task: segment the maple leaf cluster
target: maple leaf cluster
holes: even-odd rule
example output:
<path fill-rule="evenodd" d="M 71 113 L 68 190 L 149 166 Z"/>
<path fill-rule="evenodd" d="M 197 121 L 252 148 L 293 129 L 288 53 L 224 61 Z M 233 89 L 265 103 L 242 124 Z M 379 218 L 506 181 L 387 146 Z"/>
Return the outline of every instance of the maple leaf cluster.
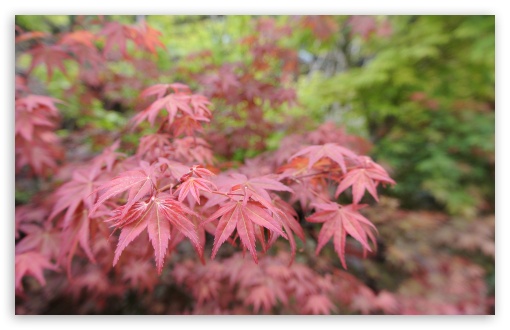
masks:
<path fill-rule="evenodd" d="M 174 141 L 178 141 L 181 134 L 198 133 L 202 130 L 176 130 L 186 122 L 193 122 L 193 128 L 199 125 L 198 115 L 208 120 L 212 112 L 207 108 L 208 102 L 203 96 L 191 94 L 188 88 L 182 84 L 154 85 L 141 92 L 144 97 L 157 97 L 149 106 L 134 117 L 132 124 L 136 127 L 146 120 L 151 126 L 162 113 L 161 108 L 168 110 L 158 121 L 162 123 L 156 135 L 145 137 L 154 139 L 153 145 L 158 144 L 158 154 L 153 154 L 145 160 L 147 146 L 138 150 L 142 152 L 122 161 L 136 167 L 117 175 L 93 191 L 99 195 L 90 212 L 93 218 L 98 210 L 111 211 L 111 216 L 105 220 L 121 231 L 113 263 L 117 263 L 123 250 L 146 229 L 153 247 L 158 271 L 161 273 L 169 244 L 174 245 L 173 240 L 187 238 L 191 241 L 199 257 L 203 255 L 204 239 L 200 240 L 199 236 L 204 237 L 207 228 L 214 237 L 211 258 L 215 257 L 222 245 L 227 241 L 234 243 L 238 238 L 242 247 L 250 253 L 254 261 L 258 262 L 257 245 L 265 252 L 279 237 L 289 240 L 294 257 L 296 246 L 294 233 L 303 240 L 304 236 L 295 212 L 276 192 L 294 194 L 294 190 L 281 181 L 298 181 L 302 175 L 269 173 L 264 175 L 252 173 L 251 177 L 240 173 L 221 173 L 217 175 L 203 166 L 185 162 L 175 151 Z M 375 188 L 378 183 L 394 183 L 383 169 L 369 159 L 360 157 L 348 149 L 331 143 L 321 146 L 306 147 L 291 158 L 310 159 L 303 174 L 308 180 L 326 180 L 320 176 L 330 172 L 331 183 L 340 180 L 347 183 L 337 189 L 336 196 L 353 185 L 354 205 L 342 206 L 333 202 L 315 205 L 316 210 L 325 210 L 325 214 L 318 212 L 307 220 L 311 222 L 326 222 L 319 238 L 317 253 L 334 234 L 337 252 L 345 268 L 344 249 L 347 234 L 360 241 L 367 250 L 371 250 L 366 237 L 374 242 L 373 225 L 356 211 L 365 189 L 376 199 L 377 195 Z M 320 172 L 315 172 L 314 165 L 320 161 L 322 166 Z M 314 200 L 314 189 L 308 189 L 309 197 Z M 334 207 L 339 217 L 329 216 L 329 212 L 333 212 Z M 356 165 L 347 171 L 349 161 Z M 199 159 L 186 159 L 190 162 L 195 162 Z M 191 121 L 179 121 L 184 117 Z M 190 144 L 191 149 L 197 146 Z"/>
<path fill-rule="evenodd" d="M 151 27 L 144 21 L 140 24 L 131 25 L 114 22 L 104 22 L 100 19 L 89 23 L 101 25 L 101 30 L 95 33 L 87 30 L 80 30 L 63 33 L 55 37 L 41 32 L 33 32 L 23 33 L 16 38 L 16 42 L 24 42 L 37 39 L 37 43 L 26 52 L 32 57 L 27 74 L 31 74 L 37 66 L 45 66 L 48 80 L 52 78 L 55 68 L 68 75 L 67 62 L 79 62 L 81 70 L 80 75 L 86 78 L 86 72 L 97 75 L 104 66 L 106 58 L 118 59 L 122 57 L 129 60 L 130 56 L 127 51 L 127 47 L 130 41 L 140 50 L 156 54 L 156 48 L 165 48 L 160 39 L 161 33 Z M 103 44 L 101 52 L 97 44 Z"/>
<path fill-rule="evenodd" d="M 198 265 L 191 262 L 185 262 L 177 266 L 173 271 L 176 282 L 191 292 L 198 303 L 189 312 L 195 314 L 244 314 L 251 313 L 272 314 L 275 310 L 285 311 L 292 314 L 330 314 L 334 309 L 334 305 L 329 296 L 333 283 L 330 276 L 322 276 L 310 269 L 299 264 L 288 265 L 287 261 L 289 257 L 283 253 L 277 256 L 267 256 L 257 265 L 248 261 L 239 253 L 219 262 L 215 261 L 204 265 Z"/>
<path fill-rule="evenodd" d="M 47 176 L 58 167 L 58 161 L 63 158 L 63 151 L 60 145 L 60 140 L 55 133 L 58 126 L 60 115 L 55 105 L 59 100 L 46 96 L 30 94 L 17 97 L 15 103 L 15 136 L 16 168 L 17 172 L 21 171 L 24 167 L 28 167 L 36 176 Z"/>
<path fill-rule="evenodd" d="M 123 154 L 115 151 L 119 147 L 117 142 L 86 164 L 65 164 L 64 141 L 55 134 L 60 127 L 62 116 L 57 106 L 66 107 L 66 103 L 54 98 L 33 92 L 42 89 L 34 75 L 35 69 L 40 66 L 44 67 L 48 82 L 52 79 L 56 70 L 81 84 L 72 84 L 67 93 L 75 96 L 80 87 L 86 87 L 79 92 L 84 105 L 88 104 L 87 95 L 96 95 L 99 87 L 104 85 L 103 90 L 106 94 L 111 87 L 104 83 L 110 81 L 111 76 L 105 75 L 109 62 L 117 60 L 117 49 L 123 50 L 129 40 L 143 51 L 156 53 L 156 47 L 164 47 L 159 40 L 160 33 L 143 23 L 135 25 L 108 23 L 96 31 L 80 29 L 53 34 L 38 32 L 26 32 L 17 27 L 16 45 L 21 51 L 30 56 L 30 63 L 25 72 L 17 70 L 15 111 L 16 175 L 28 175 L 50 179 L 53 173 L 55 179 L 68 181 L 42 201 L 17 207 L 16 212 L 16 286 L 17 293 L 23 291 L 22 279 L 30 275 L 36 278 L 40 284 L 45 284 L 43 269 L 59 271 L 61 266 L 71 273 L 72 263 L 76 254 L 83 255 L 92 263 L 104 262 L 104 251 L 96 251 L 94 245 L 109 235 L 107 224 L 90 220 L 88 211 L 92 208 L 97 193 L 93 191 L 105 178 Z M 79 66 L 76 76 L 71 78 L 68 69 L 73 63 Z M 90 23 L 102 25 L 101 19 Z M 126 59 L 136 61 L 124 52 Z"/>
<path fill-rule="evenodd" d="M 128 24 L 112 21 L 104 16 L 77 16 L 75 23 L 69 30 L 64 29 L 53 34 L 35 31 L 27 33 L 17 26 L 16 47 L 30 58 L 26 71 L 17 73 L 16 78 L 16 88 L 21 87 L 20 91 L 30 95 L 34 86 L 41 90 L 40 82 L 34 77 L 51 82 L 56 72 L 61 73 L 58 79 L 65 79 L 69 82 L 62 87 L 60 99 L 77 99 L 84 108 L 80 110 L 83 115 L 94 116 L 92 109 L 95 102 L 99 101 L 104 104 L 105 109 L 116 109 L 122 112 L 132 108 L 137 102 L 136 97 L 129 98 L 127 91 L 144 89 L 143 83 L 148 78 L 156 79 L 160 74 L 154 61 L 158 53 L 164 46 L 160 39 L 161 33 L 147 24 L 144 20 L 133 24 Z M 115 68 L 121 63 L 126 67 L 134 68 L 134 74 Z M 105 140 L 97 143 L 104 144 Z"/>
<path fill-rule="evenodd" d="M 199 309 L 212 299 L 219 299 L 220 286 L 241 286 L 240 299 L 255 312 L 269 312 L 274 306 L 292 304 L 287 297 L 295 295 L 297 300 L 291 310 L 296 313 L 325 314 L 336 312 L 336 303 L 330 292 L 334 282 L 329 277 L 319 278 L 309 267 L 295 262 L 308 240 L 315 241 L 317 257 L 331 239 L 336 255 L 345 269 L 348 265 L 349 245 L 360 244 L 365 254 L 375 249 L 377 232 L 374 225 L 360 212 L 367 202 L 378 201 L 378 187 L 395 184 L 385 169 L 363 154 L 368 150 L 368 146 L 331 124 L 325 124 L 316 131 L 284 140 L 278 150 L 255 157 L 236 167 L 215 157 L 218 143 L 208 129 L 217 115 L 234 114 L 240 107 L 247 111 L 249 126 L 230 133 L 244 137 L 244 128 L 264 138 L 273 127 L 264 121 L 264 107 L 277 107 L 295 100 L 294 91 L 283 87 L 285 80 L 273 81 L 268 57 L 282 59 L 278 65 L 289 74 L 295 70 L 295 54 L 279 46 L 277 40 L 291 32 L 287 27 L 277 27 L 272 19 L 258 20 L 257 31 L 263 36 L 259 41 L 249 37 L 241 42 L 252 50 L 253 64 L 264 78 L 257 77 L 244 65 L 222 65 L 197 78 L 204 86 L 204 93 L 196 93 L 186 84 L 174 82 L 152 84 L 123 106 L 132 105 L 138 110 L 121 134 L 136 134 L 139 138 L 134 147 L 122 141 L 122 136 L 108 139 L 107 146 L 94 156 L 84 157 L 83 161 L 67 162 L 55 132 L 58 128 L 60 115 L 56 105 L 64 103 L 50 97 L 32 94 L 22 75 L 16 78 L 16 161 L 18 172 L 29 167 L 37 177 L 55 172 L 46 183 L 52 187 L 27 204 L 16 208 L 16 294 L 26 297 L 32 293 L 27 287 L 37 287 L 47 295 L 67 294 L 77 301 L 86 295 L 96 303 L 93 311 L 102 311 L 109 297 L 122 295 L 124 291 L 151 292 L 170 273 L 179 285 L 191 286 Z M 86 95 L 94 94 L 107 101 L 115 100 L 116 84 L 126 84 L 128 80 L 103 73 L 109 62 L 123 59 L 134 63 L 138 61 L 128 49 L 134 44 L 136 51 L 155 55 L 158 47 L 163 48 L 158 32 L 145 24 L 129 25 L 99 20 L 100 28 L 94 31 L 77 30 L 52 36 L 40 33 L 19 34 L 17 43 L 32 43 L 27 52 L 32 58 L 25 74 L 30 78 L 37 66 L 44 66 L 50 81 L 56 69 L 67 75 L 66 65 L 77 63 L 79 68 L 77 75 Z M 193 250 L 200 264 L 185 262 L 181 268 L 172 260 Z M 272 249 L 283 241 L 287 242 L 290 253 L 274 258 L 270 257 Z M 241 256 L 224 259 L 234 250 L 240 250 L 254 261 L 249 264 Z M 212 111 L 214 101 L 230 106 L 226 112 Z M 224 268 L 224 273 L 214 274 L 210 267 Z M 196 276 L 181 276 L 186 268 Z M 67 93 L 77 93 L 76 85 Z M 176 267 L 169 273 L 169 262 Z M 69 157 L 78 151 L 68 150 Z"/>
<path fill-rule="evenodd" d="M 380 183 L 394 183 L 383 169 L 369 159 L 333 143 L 309 146 L 294 154 L 282 173 L 246 175 L 229 171 L 215 175 L 218 170 L 211 166 L 210 170 L 199 164 L 193 164 L 200 157 L 184 159 L 173 144 L 183 134 L 200 132 L 200 130 L 175 129 L 191 122 L 194 129 L 199 122 L 198 117 L 209 120 L 212 112 L 206 107 L 208 103 L 202 96 L 192 94 L 183 84 L 154 85 L 141 93 L 147 97 L 156 96 L 156 100 L 132 119 L 135 127 L 145 121 L 152 125 L 155 121 L 162 122 L 157 134 L 151 137 L 160 143 L 156 152 L 147 157 L 147 145 L 129 158 L 115 151 L 118 143 L 91 160 L 87 166 L 75 169 L 70 180 L 53 193 L 54 204 L 49 217 L 64 234 L 62 242 L 67 248 L 60 253 L 59 260 L 66 260 L 70 273 L 71 262 L 78 245 L 92 263 L 97 257 L 89 243 L 100 235 L 109 234 L 106 225 L 120 231 L 112 263 L 116 265 L 125 249 L 143 232 L 147 232 L 154 254 L 158 273 L 162 272 L 169 248 L 186 238 L 191 242 L 199 257 L 203 257 L 206 231 L 215 236 L 211 257 L 215 257 L 222 245 L 227 241 L 233 245 L 238 239 L 242 247 L 250 253 L 254 261 L 258 262 L 258 245 L 265 253 L 279 237 L 289 240 L 294 258 L 296 247 L 294 234 L 304 241 L 304 234 L 295 210 L 276 193 L 292 195 L 295 182 L 311 184 L 306 190 L 307 198 L 316 212 L 306 219 L 313 223 L 324 223 L 318 239 L 317 254 L 332 236 L 336 250 L 345 268 L 345 247 L 347 234 L 352 236 L 370 251 L 368 239 L 375 243 L 374 226 L 358 212 L 362 196 L 366 190 L 377 200 L 376 186 Z M 341 205 L 317 192 L 326 185 L 340 182 L 334 196 L 353 186 L 353 204 Z M 305 161 L 297 164 L 291 161 L 298 158 Z M 197 145 L 192 143 L 187 147 L 193 150 Z M 168 109 L 162 116 L 161 107 Z M 190 121 L 180 121 L 184 117 Z"/>

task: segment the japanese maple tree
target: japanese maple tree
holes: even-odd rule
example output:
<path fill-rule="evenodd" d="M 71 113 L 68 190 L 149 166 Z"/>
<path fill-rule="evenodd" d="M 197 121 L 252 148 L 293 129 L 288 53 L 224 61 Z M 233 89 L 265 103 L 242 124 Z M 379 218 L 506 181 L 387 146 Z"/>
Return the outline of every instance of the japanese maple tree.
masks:
<path fill-rule="evenodd" d="M 300 125 L 294 121 L 276 148 L 268 149 L 265 139 L 281 127 L 267 117 L 269 109 L 284 117 L 286 108 L 299 105 L 292 83 L 299 70 L 298 52 L 281 41 L 291 35 L 293 27 L 308 30 L 320 41 L 328 40 L 340 26 L 332 17 L 294 17 L 287 26 L 267 17 L 253 19 L 253 31 L 231 43 L 246 50 L 246 61 L 218 62 L 209 52 L 194 53 L 179 60 L 197 63 L 194 71 L 181 63 L 170 69 L 158 69 L 157 61 L 171 61 L 162 34 L 144 20 L 126 23 L 100 17 L 77 17 L 71 28 L 51 34 L 17 28 L 16 44 L 27 61 L 16 75 L 15 108 L 16 180 L 38 188 L 25 202 L 16 205 L 15 234 L 15 288 L 20 314 L 46 310 L 22 304 L 37 295 L 64 304 L 70 299 L 76 304 L 75 313 L 104 313 L 112 299 L 138 302 L 145 313 L 246 314 L 418 313 L 421 303 L 438 312 L 476 311 L 477 296 L 468 296 L 466 306 L 458 302 L 435 305 L 403 288 L 398 291 L 377 290 L 360 271 L 360 260 L 377 263 L 380 235 L 395 235 L 378 203 L 388 203 L 381 194 L 383 188 L 395 185 L 387 169 L 369 156 L 370 142 L 349 134 L 331 122 L 318 124 L 313 131 L 291 129 Z M 461 258 L 442 257 L 426 267 L 440 267 L 473 287 L 476 293 L 483 292 L 480 269 Z M 80 104 L 80 116 L 94 117 L 94 105 L 100 103 L 121 119 L 117 127 L 106 129 L 96 122 L 83 124 L 69 123 L 68 112 L 73 102 Z M 367 17 L 349 18 L 350 33 L 368 38 L 375 34 L 388 34 L 392 31 Z M 488 238 L 473 225 L 476 247 L 457 238 L 455 245 L 492 253 Z M 437 287 L 431 275 L 416 271 L 407 279 L 409 287 L 416 283 Z M 57 76 L 66 81 L 59 97 L 36 85 L 52 81 Z M 456 235 L 450 227 L 433 244 L 443 245 Z M 414 260 L 413 256 L 391 250 L 394 262 Z M 76 130 L 67 135 L 58 129 L 63 127 Z M 156 294 L 173 299 L 156 300 Z"/>

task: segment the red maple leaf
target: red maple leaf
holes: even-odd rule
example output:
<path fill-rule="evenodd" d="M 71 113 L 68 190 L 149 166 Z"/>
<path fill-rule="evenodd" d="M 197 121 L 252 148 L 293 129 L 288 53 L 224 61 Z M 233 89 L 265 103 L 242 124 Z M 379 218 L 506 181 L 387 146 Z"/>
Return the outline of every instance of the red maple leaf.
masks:
<path fill-rule="evenodd" d="M 217 191 L 223 194 L 216 194 L 208 197 L 208 201 L 204 206 L 207 208 L 217 205 L 229 200 L 242 201 L 244 205 L 250 200 L 259 203 L 272 213 L 274 217 L 279 219 L 281 210 L 274 206 L 269 191 L 286 191 L 293 192 L 290 188 L 269 176 L 256 177 L 249 179 L 245 174 L 233 173 L 227 176 L 221 176 L 216 182 L 221 185 Z"/>
<path fill-rule="evenodd" d="M 208 223 L 202 226 L 200 225 L 202 222 L 202 214 L 197 213 L 193 215 L 188 216 L 195 225 L 199 239 L 200 245 L 205 247 L 206 241 L 206 232 L 214 236 L 215 231 L 215 227 L 213 223 Z M 174 228 L 171 230 L 171 234 L 172 240 L 170 241 L 169 248 L 170 252 L 174 251 L 179 244 L 186 238 L 178 229 Z M 201 262 L 205 264 L 205 261 L 201 256 Z"/>
<path fill-rule="evenodd" d="M 212 189 L 210 187 L 217 189 L 214 183 L 213 183 L 207 179 L 201 178 L 197 178 L 193 177 L 187 179 L 183 182 L 181 184 L 175 192 L 175 193 L 179 192 L 178 199 L 181 203 L 190 193 L 196 201 L 200 206 L 200 190 L 208 192 L 212 192 Z"/>
<path fill-rule="evenodd" d="M 316 145 L 307 147 L 296 153 L 288 160 L 291 160 L 296 157 L 307 155 L 309 159 L 308 168 L 310 168 L 322 158 L 327 157 L 340 166 L 343 172 L 347 172 L 346 166 L 346 162 L 345 157 L 355 160 L 357 156 L 354 152 L 344 147 L 337 145 L 333 143 L 327 143 L 323 145 Z"/>
<path fill-rule="evenodd" d="M 378 200 L 377 192 L 376 188 L 379 183 L 395 184 L 395 181 L 391 179 L 386 171 L 379 165 L 375 163 L 367 156 L 360 157 L 362 164 L 359 168 L 355 168 L 348 171 L 343 177 L 335 193 L 335 197 L 336 197 L 350 186 L 352 186 L 353 200 L 353 204 L 358 204 L 363 196 L 366 189 L 373 197 L 377 202 Z"/>
<path fill-rule="evenodd" d="M 161 274 L 163 267 L 165 257 L 171 237 L 171 229 L 176 228 L 185 236 L 190 239 L 200 257 L 201 257 L 203 252 L 195 226 L 192 221 L 187 218 L 187 215 L 192 215 L 195 213 L 183 204 L 175 200 L 171 195 L 162 193 L 151 197 L 148 201 L 138 201 L 129 207 L 122 206 L 114 210 L 114 215 L 105 221 L 113 222 L 113 226 L 121 230 L 121 231 L 113 262 L 114 267 L 118 261 L 123 250 L 138 236 L 146 229 L 153 246 L 158 273 Z"/>
<path fill-rule="evenodd" d="M 272 280 L 269 278 L 261 284 L 255 286 L 249 290 L 250 292 L 246 298 L 244 303 L 247 305 L 253 305 L 255 313 L 258 313 L 262 306 L 265 313 L 269 313 L 272 307 L 276 305 L 278 300 L 285 304 L 287 303 L 287 295 L 284 289 L 280 283 Z"/>
<path fill-rule="evenodd" d="M 331 311 L 334 310 L 334 306 L 329 297 L 323 294 L 314 294 L 307 297 L 306 302 L 302 308 L 302 312 L 306 314 L 313 314 L 315 315 L 322 314 L 326 315 L 331 314 Z"/>
<path fill-rule="evenodd" d="M 293 192 L 293 190 L 280 182 L 273 176 L 266 176 L 254 177 L 249 179 L 245 174 L 233 173 L 228 180 L 224 180 L 225 185 L 222 187 L 224 188 L 230 186 L 229 193 L 232 196 L 238 195 L 241 196 L 245 196 L 246 201 L 250 198 L 262 204 L 269 209 L 273 209 L 272 204 L 272 200 L 269 191 L 282 191 Z"/>
<path fill-rule="evenodd" d="M 46 221 L 49 211 L 49 206 L 44 203 L 40 204 L 36 202 L 36 203 L 20 205 L 15 207 L 15 219 L 16 239 L 19 239 L 20 233 L 18 232 L 29 233 L 31 230 L 26 228 L 26 227 L 34 223 L 41 225 Z"/>
<path fill-rule="evenodd" d="M 60 44 L 73 46 L 74 45 L 80 45 L 85 46 L 89 48 L 95 48 L 94 44 L 96 37 L 92 32 L 84 30 L 79 30 L 81 31 L 77 31 L 66 33 L 60 40 Z"/>
<path fill-rule="evenodd" d="M 105 36 L 105 41 L 103 51 L 104 55 L 111 53 L 115 46 L 119 49 L 123 56 L 127 58 L 128 57 L 126 49 L 128 39 L 131 40 L 135 37 L 136 33 L 132 27 L 116 22 L 108 22 L 104 27 L 99 33 L 99 36 Z"/>
<path fill-rule="evenodd" d="M 172 129 L 173 131 L 173 135 L 177 137 L 184 133 L 187 136 L 194 137 L 196 134 L 196 132 L 200 132 L 203 130 L 202 126 L 201 121 L 205 122 L 209 122 L 209 119 L 205 117 L 200 117 L 187 115 L 183 115 L 175 119 L 173 123 Z"/>
<path fill-rule="evenodd" d="M 34 95 L 32 94 L 25 97 L 17 99 L 15 104 L 16 108 L 16 111 L 26 111 L 33 114 L 37 112 L 44 113 L 45 116 L 52 117 L 58 117 L 59 115 L 58 109 L 56 108 L 55 103 L 64 103 L 56 98 L 40 95 Z"/>
<path fill-rule="evenodd" d="M 112 197 L 122 193 L 128 190 L 128 201 L 125 209 L 126 213 L 132 205 L 143 198 L 150 193 L 154 191 L 156 184 L 155 178 L 157 166 L 151 166 L 147 163 L 142 161 L 140 164 L 140 169 L 128 171 L 123 173 L 97 188 L 94 192 L 103 191 L 94 205 L 91 211 L 91 214 L 96 211 L 99 206 L 107 200 Z"/>
<path fill-rule="evenodd" d="M 46 283 L 43 273 L 45 268 L 46 269 L 58 271 L 58 267 L 50 262 L 47 256 L 41 254 L 40 252 L 31 251 L 15 255 L 15 288 L 20 291 L 23 291 L 22 280 L 24 276 L 30 275 L 35 277 L 41 285 L 45 285 Z"/>
<path fill-rule="evenodd" d="M 43 132 L 51 132 L 56 126 L 56 120 L 59 116 L 59 113 L 54 103 L 63 103 L 60 101 L 50 97 L 38 95 L 29 95 L 25 97 L 17 99 L 15 103 L 15 134 L 30 142 L 34 139 L 38 139 Z"/>
<path fill-rule="evenodd" d="M 162 109 L 166 109 L 168 116 L 168 123 L 172 124 L 178 113 L 180 111 L 193 117 L 193 112 L 189 104 L 190 99 L 190 95 L 176 94 L 171 94 L 164 97 L 160 98 L 155 101 L 148 107 L 144 110 L 133 117 L 132 122 L 135 127 L 145 120 L 147 120 L 153 127 L 157 117 L 160 113 Z"/>
<path fill-rule="evenodd" d="M 231 200 L 224 205 L 207 219 L 203 224 L 205 224 L 218 218 L 220 219 L 216 229 L 212 254 L 211 257 L 213 260 L 219 248 L 232 234 L 236 230 L 243 246 L 249 250 L 255 262 L 258 262 L 255 245 L 256 237 L 260 242 L 261 238 L 256 236 L 256 225 L 267 229 L 272 232 L 282 236 L 288 240 L 287 236 L 281 229 L 282 225 L 278 220 L 271 216 L 267 209 L 263 207 L 260 203 Z"/>
<path fill-rule="evenodd" d="M 30 66 L 28 70 L 28 75 L 32 72 L 35 67 L 41 64 L 45 65 L 47 69 L 47 77 L 49 81 L 52 78 L 54 69 L 57 68 L 63 73 L 67 76 L 67 71 L 64 64 L 64 60 L 70 60 L 73 58 L 59 45 L 53 45 L 49 46 L 43 45 L 39 45 L 27 52 L 32 56 L 32 60 Z"/>
<path fill-rule="evenodd" d="M 120 140 L 116 140 L 111 146 L 104 149 L 101 154 L 97 155 L 92 161 L 93 163 L 93 167 L 96 167 L 101 170 L 103 166 L 106 166 L 106 171 L 111 172 L 115 163 L 119 158 L 127 156 L 123 153 L 115 151 L 119 148 Z"/>
<path fill-rule="evenodd" d="M 191 96 L 190 102 L 196 116 L 201 117 L 210 118 L 212 114 L 210 109 L 208 108 L 211 104 L 211 102 L 204 96 L 196 94 L 192 95 Z"/>
<path fill-rule="evenodd" d="M 159 158 L 159 156 L 163 156 L 171 151 L 171 136 L 168 134 L 164 134 L 157 133 L 153 134 L 149 134 L 141 137 L 136 154 L 145 158 L 146 159 L 154 160 Z"/>
<path fill-rule="evenodd" d="M 39 127 L 44 127 L 47 129 L 52 129 L 56 127 L 55 122 L 47 118 L 44 114 L 40 112 L 36 112 L 32 113 L 27 111 L 16 111 L 15 116 L 15 134 L 19 135 L 28 141 L 32 141 L 34 137 L 34 131 Z"/>
<path fill-rule="evenodd" d="M 201 165 L 194 165 L 190 168 L 189 173 L 189 174 L 194 175 L 200 178 L 214 176 L 215 174 Z M 181 178 L 181 182 L 183 179 L 184 178 Z"/>
<path fill-rule="evenodd" d="M 46 131 L 36 134 L 38 138 L 32 141 L 28 141 L 21 138 L 16 137 L 15 146 L 16 157 L 15 158 L 17 169 L 21 169 L 26 165 L 30 166 L 35 174 L 41 176 L 48 174 L 48 171 L 57 168 L 57 161 L 63 157 L 62 151 L 58 144 L 58 138 L 54 133 Z"/>
<path fill-rule="evenodd" d="M 50 258 L 57 256 L 60 248 L 60 231 L 54 228 L 49 222 L 45 222 L 43 225 L 28 223 L 23 226 L 23 232 L 27 235 L 20 240 L 20 241 L 16 243 L 15 250 L 17 254 L 27 252 L 32 250 L 37 251 Z"/>
<path fill-rule="evenodd" d="M 61 248 L 59 256 L 59 261 L 66 261 L 67 273 L 71 277 L 71 270 L 72 260 L 76 252 L 77 247 L 80 246 L 87 257 L 92 263 L 96 263 L 95 257 L 91 249 L 90 244 L 91 220 L 85 210 L 80 213 L 76 213 L 68 224 L 62 229 L 61 242 Z"/>
<path fill-rule="evenodd" d="M 104 60 L 101 54 L 95 44 L 97 37 L 92 32 L 84 30 L 65 33 L 59 41 L 58 44 L 63 46 L 72 54 L 74 58 L 79 64 L 79 71 L 80 78 L 83 78 L 84 82 L 89 83 L 95 86 L 100 85 L 99 76 Z"/>
<path fill-rule="evenodd" d="M 175 139 L 172 142 L 173 146 L 172 159 L 182 162 L 190 163 L 213 164 L 213 155 L 209 144 L 204 139 L 193 136 L 194 137 L 186 137 Z"/>
<path fill-rule="evenodd" d="M 95 167 L 74 170 L 71 181 L 65 183 L 56 191 L 55 196 L 56 201 L 53 207 L 52 212 L 49 217 L 50 220 L 62 211 L 66 210 L 64 218 L 63 226 L 68 227 L 72 217 L 81 205 L 88 209 L 92 208 L 93 202 L 95 200 L 96 196 L 95 188 L 99 185 L 97 179 L 99 174 L 99 168 Z"/>
<path fill-rule="evenodd" d="M 157 99 L 161 98 L 165 95 L 168 90 L 168 88 L 172 88 L 174 92 L 178 94 L 180 93 L 188 95 L 192 93 L 191 92 L 188 86 L 183 84 L 177 83 L 170 84 L 156 84 L 149 87 L 142 91 L 140 95 L 141 98 L 147 98 L 151 96 L 155 95 Z"/>
<path fill-rule="evenodd" d="M 162 34 L 161 32 L 151 27 L 144 21 L 143 23 L 133 29 L 137 32 L 135 36 L 134 42 L 139 46 L 144 48 L 153 53 L 156 53 L 156 47 L 159 47 L 165 49 L 165 45 L 161 42 L 160 38 Z"/>
<path fill-rule="evenodd" d="M 291 263 L 295 257 L 296 249 L 296 243 L 294 237 L 294 233 L 300 238 L 302 242 L 306 242 L 305 241 L 304 231 L 297 220 L 298 216 L 296 212 L 292 206 L 284 201 L 280 198 L 275 198 L 273 202 L 280 212 L 280 220 L 284 229 L 287 234 L 288 238 L 291 248 Z M 277 238 L 276 234 L 274 237 Z"/>
<path fill-rule="evenodd" d="M 318 244 L 316 250 L 316 255 L 332 237 L 335 250 L 339 257 L 344 268 L 347 268 L 345 260 L 345 249 L 347 234 L 351 235 L 355 239 L 360 242 L 364 250 L 372 251 L 368 241 L 369 238 L 375 246 L 376 241 L 372 231 L 376 231 L 375 226 L 370 221 L 360 214 L 357 210 L 365 205 L 355 205 L 353 204 L 342 206 L 336 203 L 318 203 L 313 205 L 319 211 L 306 218 L 308 222 L 319 223 L 323 223 L 318 239 Z"/>

